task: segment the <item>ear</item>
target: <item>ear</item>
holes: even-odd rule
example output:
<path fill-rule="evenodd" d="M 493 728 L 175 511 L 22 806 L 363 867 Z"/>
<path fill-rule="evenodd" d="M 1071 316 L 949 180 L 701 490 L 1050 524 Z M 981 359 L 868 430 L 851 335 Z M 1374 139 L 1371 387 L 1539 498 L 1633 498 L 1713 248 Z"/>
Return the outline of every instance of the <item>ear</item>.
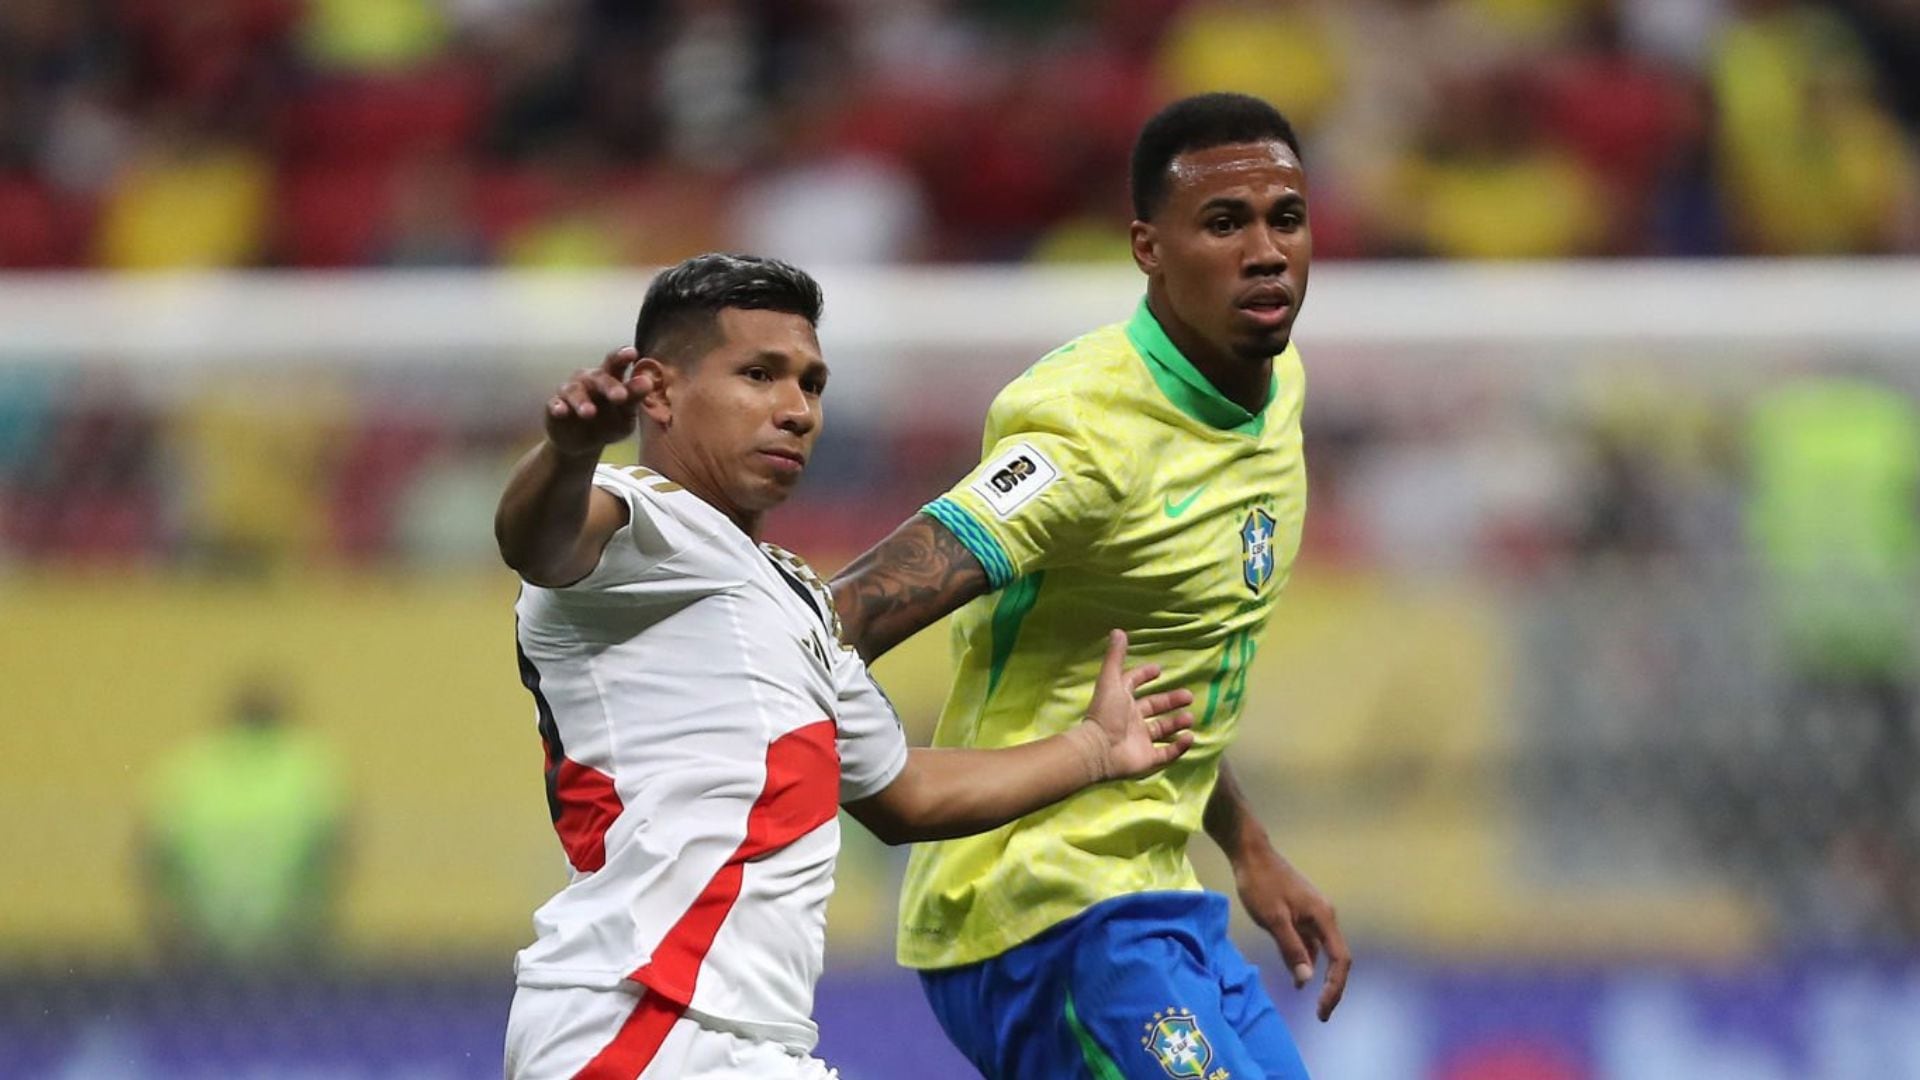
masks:
<path fill-rule="evenodd" d="M 664 427 L 669 425 L 672 417 L 672 397 L 682 374 L 676 366 L 653 357 L 643 357 L 635 362 L 625 385 L 638 398 L 640 412 L 654 423 Z"/>
<path fill-rule="evenodd" d="M 1130 224 L 1130 247 L 1133 260 L 1138 268 L 1145 274 L 1151 275 L 1158 271 L 1157 232 L 1153 223 L 1136 219 Z"/>

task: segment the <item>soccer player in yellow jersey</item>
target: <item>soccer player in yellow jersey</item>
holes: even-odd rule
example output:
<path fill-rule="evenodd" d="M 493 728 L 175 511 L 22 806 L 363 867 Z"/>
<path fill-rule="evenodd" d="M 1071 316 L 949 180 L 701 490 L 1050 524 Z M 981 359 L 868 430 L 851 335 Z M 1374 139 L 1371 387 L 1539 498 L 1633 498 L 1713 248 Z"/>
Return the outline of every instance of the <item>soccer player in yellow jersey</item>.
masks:
<path fill-rule="evenodd" d="M 1290 331 L 1306 289 L 1311 250 L 1306 183 L 1292 126 L 1267 103 L 1243 95 L 1209 94 L 1176 102 L 1145 124 L 1133 151 L 1131 253 L 1148 280 L 1145 299 L 1128 319 L 1063 344 L 1002 390 L 988 413 L 980 466 L 845 570 L 832 584 L 848 641 L 870 660 L 955 609 L 956 678 L 933 736 L 936 747 L 1010 746 L 1074 724 L 1098 668 L 1105 629 L 1118 624 L 1171 684 L 1195 690 L 1196 746 L 1162 775 L 1086 791 L 987 834 L 916 846 L 907 871 L 897 946 L 902 963 L 919 970 L 932 1008 L 956 1044 L 988 1078 L 1305 1078 L 1300 1055 L 1253 968 L 1227 939 L 1227 900 L 1200 888 L 1185 849 L 1202 827 L 1230 857 L 1241 902 L 1277 943 L 1298 987 L 1310 978 L 1320 951 L 1329 959 L 1318 1015 L 1326 1020 L 1342 993 L 1351 959 L 1330 904 L 1274 850 L 1221 759 L 1241 717 L 1246 671 L 1299 545 L 1307 492 L 1300 428 L 1304 373 Z"/>

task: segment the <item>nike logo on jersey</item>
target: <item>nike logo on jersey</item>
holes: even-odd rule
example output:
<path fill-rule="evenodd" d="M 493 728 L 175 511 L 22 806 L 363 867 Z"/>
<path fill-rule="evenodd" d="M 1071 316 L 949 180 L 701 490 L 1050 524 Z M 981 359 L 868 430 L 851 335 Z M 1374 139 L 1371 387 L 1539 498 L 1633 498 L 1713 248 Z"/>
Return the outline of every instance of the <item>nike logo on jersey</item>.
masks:
<path fill-rule="evenodd" d="M 1176 519 L 1180 517 L 1187 511 L 1206 489 L 1210 485 L 1210 481 L 1203 484 L 1184 499 L 1176 502 L 1171 495 L 1163 496 L 1163 510 L 1167 517 Z"/>

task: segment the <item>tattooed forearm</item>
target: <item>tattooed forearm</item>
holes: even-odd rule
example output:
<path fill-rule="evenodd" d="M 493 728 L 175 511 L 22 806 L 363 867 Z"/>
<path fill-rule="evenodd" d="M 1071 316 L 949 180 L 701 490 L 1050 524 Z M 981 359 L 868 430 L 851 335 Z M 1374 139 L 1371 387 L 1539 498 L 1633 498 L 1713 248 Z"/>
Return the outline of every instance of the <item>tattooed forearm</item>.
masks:
<path fill-rule="evenodd" d="M 870 663 L 902 641 L 988 590 L 988 580 L 982 565 L 950 531 L 927 515 L 916 515 L 836 575 L 831 586 L 847 644 L 851 645 Z"/>

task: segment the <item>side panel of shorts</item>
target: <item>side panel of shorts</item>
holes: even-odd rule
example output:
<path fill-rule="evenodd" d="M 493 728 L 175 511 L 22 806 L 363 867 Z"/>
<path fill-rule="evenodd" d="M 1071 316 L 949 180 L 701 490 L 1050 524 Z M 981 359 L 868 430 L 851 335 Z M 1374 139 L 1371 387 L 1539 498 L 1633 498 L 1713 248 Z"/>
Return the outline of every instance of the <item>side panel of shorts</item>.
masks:
<path fill-rule="evenodd" d="M 981 964 L 921 973 L 929 1003 L 955 1045 L 991 1080 L 1022 1080 L 1034 1076 L 1083 1080 L 1306 1080 L 1307 1074 L 1292 1039 L 1260 981 L 1258 970 L 1228 940 L 1225 898 L 1209 893 L 1146 893 L 1110 900 L 1014 949 Z"/>
<path fill-rule="evenodd" d="M 680 1008 L 654 994 L 584 989 L 521 988 L 515 992 L 507 1027 L 504 1073 L 506 1080 L 833 1080 L 835 1074 L 818 1060 L 779 1045 L 705 1027 L 682 1015 Z"/>

